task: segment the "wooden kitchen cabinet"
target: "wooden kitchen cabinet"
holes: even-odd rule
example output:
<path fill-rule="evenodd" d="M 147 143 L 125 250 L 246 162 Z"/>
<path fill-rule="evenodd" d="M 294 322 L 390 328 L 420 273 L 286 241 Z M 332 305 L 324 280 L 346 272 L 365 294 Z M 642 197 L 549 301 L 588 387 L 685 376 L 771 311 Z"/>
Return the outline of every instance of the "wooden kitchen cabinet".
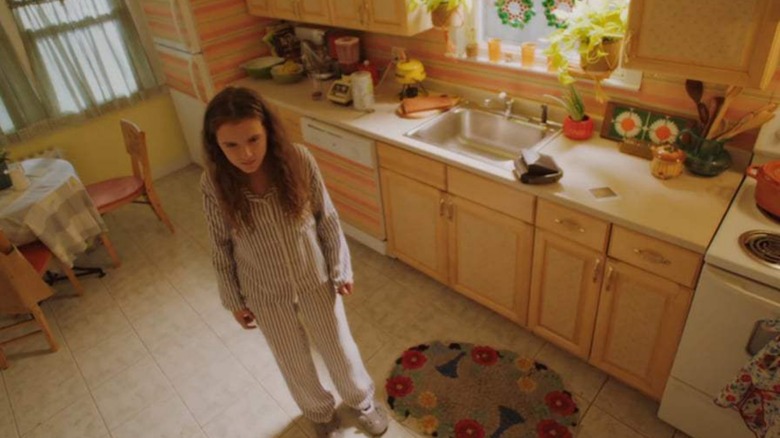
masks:
<path fill-rule="evenodd" d="M 462 198 L 450 195 L 446 208 L 448 217 L 450 286 L 461 293 L 522 325 L 526 325 L 533 241 L 533 227 L 526 223 Z"/>
<path fill-rule="evenodd" d="M 247 0 L 250 11 L 252 14 L 275 18 L 318 24 L 331 24 L 328 0 L 266 0 L 269 5 L 265 8 L 259 8 L 255 7 L 256 11 L 254 11 L 250 3 L 257 0 Z"/>
<path fill-rule="evenodd" d="M 268 11 L 271 17 L 275 18 L 291 20 L 298 20 L 299 17 L 298 12 L 298 0 L 268 0 L 270 4 Z"/>
<path fill-rule="evenodd" d="M 342 28 L 365 30 L 373 32 L 406 36 L 414 35 L 433 28 L 430 15 L 423 6 L 413 11 L 408 11 L 407 0 L 247 0 L 249 11 L 253 15 L 290 20 L 307 23 L 325 24 Z"/>
<path fill-rule="evenodd" d="M 436 188 L 419 182 L 382 167 L 380 171 L 387 238 L 387 249 L 389 254 L 398 258 L 442 283 L 448 284 L 447 235 L 446 200 L 443 192 Z"/>
<path fill-rule="evenodd" d="M 366 27 L 368 18 L 367 7 L 365 0 L 330 0 L 329 3 L 333 26 L 355 29 L 362 29 Z"/>
<path fill-rule="evenodd" d="M 587 360 L 590 352 L 606 256 L 603 253 L 574 242 L 570 239 L 542 229 L 537 229 L 534 243 L 532 283 L 528 316 L 528 326 L 534 333 L 573 354 Z"/>
<path fill-rule="evenodd" d="M 612 259 L 608 259 L 600 297 L 590 360 L 592 364 L 652 397 L 660 399 L 666 384 L 690 305 L 693 291 L 674 282 Z"/>
<path fill-rule="evenodd" d="M 470 298 L 522 325 L 526 325 L 533 242 L 533 226 L 516 217 L 526 217 L 532 222 L 534 202 L 533 196 L 511 190 L 502 185 L 452 167 L 445 167 L 442 163 L 378 142 L 378 148 L 389 253 Z"/>
<path fill-rule="evenodd" d="M 756 88 L 766 88 L 775 72 L 780 48 L 780 30 L 777 25 L 780 18 L 780 3 L 775 0 L 745 0 L 738 2 L 731 0 L 631 0 L 629 7 L 629 19 L 625 52 L 627 56 L 625 67 L 656 73 L 667 73 L 708 82 L 737 85 Z"/>
<path fill-rule="evenodd" d="M 247 4 L 248 10 L 251 15 L 266 17 L 270 16 L 270 2 L 273 0 L 247 0 Z"/>

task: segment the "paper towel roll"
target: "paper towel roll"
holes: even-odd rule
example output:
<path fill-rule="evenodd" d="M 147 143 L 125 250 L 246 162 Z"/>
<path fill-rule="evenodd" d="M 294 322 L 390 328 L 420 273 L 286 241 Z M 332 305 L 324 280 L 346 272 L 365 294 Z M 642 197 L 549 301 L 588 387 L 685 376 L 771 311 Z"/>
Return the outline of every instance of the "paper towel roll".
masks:
<path fill-rule="evenodd" d="M 373 81 L 370 72 L 366 71 L 359 71 L 351 74 L 353 104 L 355 109 L 362 110 L 369 110 L 373 108 L 375 102 L 374 97 Z"/>

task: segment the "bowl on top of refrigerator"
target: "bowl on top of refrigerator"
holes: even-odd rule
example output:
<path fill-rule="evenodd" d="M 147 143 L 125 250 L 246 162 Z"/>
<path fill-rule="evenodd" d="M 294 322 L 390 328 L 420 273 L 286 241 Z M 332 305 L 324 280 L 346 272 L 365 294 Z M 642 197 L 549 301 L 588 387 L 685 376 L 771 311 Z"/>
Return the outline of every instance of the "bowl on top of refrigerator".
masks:
<path fill-rule="evenodd" d="M 254 59 L 243 64 L 241 66 L 250 77 L 260 79 L 271 79 L 271 68 L 276 65 L 280 64 L 284 62 L 284 58 L 269 56 L 265 56 Z"/>
<path fill-rule="evenodd" d="M 274 81 L 281 84 L 289 84 L 298 82 L 304 77 L 304 70 L 302 65 L 291 60 L 288 60 L 282 64 L 271 67 L 271 75 Z"/>

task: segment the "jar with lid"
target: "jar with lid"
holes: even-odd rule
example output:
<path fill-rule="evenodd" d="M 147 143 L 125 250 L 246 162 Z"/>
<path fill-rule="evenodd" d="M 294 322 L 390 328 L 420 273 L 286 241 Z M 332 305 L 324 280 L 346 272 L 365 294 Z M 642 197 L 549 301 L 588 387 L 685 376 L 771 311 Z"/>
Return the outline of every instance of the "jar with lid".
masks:
<path fill-rule="evenodd" d="M 671 144 L 662 144 L 651 147 L 653 157 L 651 163 L 651 172 L 654 177 L 665 180 L 679 176 L 683 171 L 686 155 L 684 151 Z"/>

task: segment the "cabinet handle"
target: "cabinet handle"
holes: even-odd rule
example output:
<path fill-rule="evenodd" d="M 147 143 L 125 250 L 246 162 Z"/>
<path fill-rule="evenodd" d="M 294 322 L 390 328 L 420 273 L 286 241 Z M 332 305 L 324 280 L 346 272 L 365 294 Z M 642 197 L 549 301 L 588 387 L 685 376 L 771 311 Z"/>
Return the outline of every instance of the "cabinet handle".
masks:
<path fill-rule="evenodd" d="M 360 19 L 360 23 L 361 25 L 365 25 L 365 2 L 361 2 L 358 8 L 358 11 Z"/>
<path fill-rule="evenodd" d="M 448 219 L 451 221 L 453 219 L 454 213 L 454 205 L 451 200 L 448 200 Z"/>
<path fill-rule="evenodd" d="M 648 262 L 665 265 L 670 265 L 671 261 L 663 256 L 663 255 L 653 250 L 634 248 L 633 252 Z"/>
<path fill-rule="evenodd" d="M 444 217 L 445 200 L 442 196 L 440 199 L 439 208 L 439 210 L 440 216 Z"/>
<path fill-rule="evenodd" d="M 301 18 L 302 13 L 301 12 L 301 7 L 300 0 L 295 0 L 293 4 L 294 11 L 294 15 L 299 18 Z"/>
<path fill-rule="evenodd" d="M 592 280 L 595 284 L 596 283 L 598 279 L 598 275 L 601 262 L 601 258 L 597 258 L 595 262 L 594 268 L 593 271 Z"/>
<path fill-rule="evenodd" d="M 612 266 L 608 266 L 607 271 L 606 284 L 605 289 L 606 291 L 610 291 L 612 284 L 612 280 L 614 272 L 614 268 Z"/>
<path fill-rule="evenodd" d="M 562 219 L 555 218 L 554 221 L 555 223 L 560 225 L 565 226 L 573 230 L 583 233 L 586 231 L 579 223 L 573 220 L 569 219 L 566 218 Z"/>

